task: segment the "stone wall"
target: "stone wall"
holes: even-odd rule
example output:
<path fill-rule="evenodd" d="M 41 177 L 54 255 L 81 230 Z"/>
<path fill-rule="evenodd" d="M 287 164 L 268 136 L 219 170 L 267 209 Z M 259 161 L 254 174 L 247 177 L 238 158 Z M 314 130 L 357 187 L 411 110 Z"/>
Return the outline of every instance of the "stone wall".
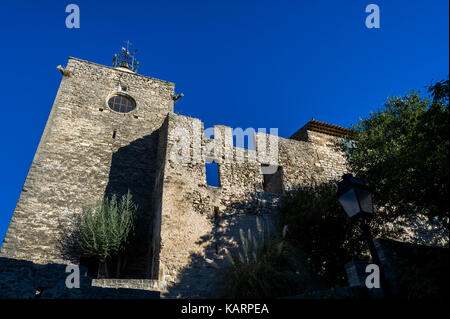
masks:
<path fill-rule="evenodd" d="M 120 195 L 130 191 L 144 216 L 141 224 L 147 229 L 146 242 L 151 236 L 151 197 L 153 190 L 155 175 L 155 165 L 158 142 L 158 131 L 168 112 L 173 111 L 174 84 L 124 71 L 73 58 L 70 58 L 65 69 L 69 73 L 63 77 L 46 126 L 31 166 L 1 249 L 1 256 L 30 260 L 38 263 L 57 262 L 64 262 L 57 242 L 65 225 L 70 225 L 71 215 L 80 212 L 83 207 L 94 203 L 105 195 L 115 194 Z M 107 100 L 110 95 L 118 90 L 120 83 L 120 88 L 135 99 L 137 107 L 134 111 L 124 114 L 114 112 L 107 107 Z M 144 276 L 149 263 L 147 254 L 145 260 L 137 261 L 133 274 Z"/>
<path fill-rule="evenodd" d="M 234 147 L 230 127 L 222 126 L 214 126 L 214 139 L 204 138 L 203 124 L 197 119 L 169 113 L 166 124 L 161 128 L 160 136 L 166 136 L 158 149 L 165 154 L 158 154 L 159 159 L 165 158 L 165 162 L 160 165 L 161 169 L 157 181 L 158 194 L 161 204 L 154 213 L 155 218 L 161 217 L 154 224 L 159 228 L 154 231 L 154 250 L 158 259 L 158 278 L 168 286 L 169 296 L 207 297 L 218 294 L 217 288 L 224 285 L 207 259 L 211 259 L 221 266 L 226 266 L 225 249 L 232 250 L 239 246 L 239 230 L 256 232 L 256 217 L 266 223 L 274 224 L 275 209 L 281 194 L 271 194 L 264 191 L 264 178 L 261 165 L 268 164 L 281 167 L 281 177 L 284 190 L 289 190 L 300 184 L 319 182 L 341 177 L 346 170 L 345 159 L 333 149 L 333 138 L 318 133 L 315 142 L 301 141 L 258 133 L 254 137 L 256 151 Z M 206 184 L 205 162 L 212 160 L 218 164 L 220 186 L 215 188 Z M 263 149 L 264 144 L 276 146 L 277 154 Z M 213 152 L 212 144 L 217 146 Z"/>

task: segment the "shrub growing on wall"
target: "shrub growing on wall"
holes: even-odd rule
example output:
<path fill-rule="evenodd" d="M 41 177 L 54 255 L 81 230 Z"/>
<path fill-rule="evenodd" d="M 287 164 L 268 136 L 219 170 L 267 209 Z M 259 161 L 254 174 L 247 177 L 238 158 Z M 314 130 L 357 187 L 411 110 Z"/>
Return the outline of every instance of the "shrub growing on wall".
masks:
<path fill-rule="evenodd" d="M 266 222 L 262 223 L 260 219 L 257 219 L 257 232 L 252 234 L 250 228 L 246 231 L 240 228 L 240 245 L 238 250 L 232 252 L 226 251 L 226 255 L 231 267 L 223 269 L 227 277 L 228 287 L 228 292 L 227 297 L 236 298 L 269 298 L 291 296 L 307 290 L 313 290 L 322 288 L 320 280 L 310 274 L 308 267 L 305 267 L 304 259 L 299 250 L 288 243 L 285 239 L 289 227 L 283 227 L 281 234 L 274 232 L 270 232 L 270 227 Z M 208 260 L 217 268 L 220 268 L 213 262 Z"/>
<path fill-rule="evenodd" d="M 116 268 L 116 277 L 119 277 L 122 264 L 122 259 L 126 256 L 135 227 L 137 207 L 133 202 L 131 194 L 129 192 L 118 201 L 115 195 L 110 198 L 105 198 L 95 206 L 83 210 L 82 214 L 76 218 L 75 227 L 72 232 L 65 237 L 63 245 L 67 254 L 74 255 L 84 258 L 96 259 L 103 268 L 104 276 L 109 277 L 109 267 L 114 261 Z"/>

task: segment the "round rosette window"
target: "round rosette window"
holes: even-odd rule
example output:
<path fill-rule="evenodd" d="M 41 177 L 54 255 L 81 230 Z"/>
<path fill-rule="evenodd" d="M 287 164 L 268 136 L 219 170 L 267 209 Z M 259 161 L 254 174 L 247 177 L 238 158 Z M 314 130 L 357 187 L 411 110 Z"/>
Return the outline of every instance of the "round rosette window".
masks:
<path fill-rule="evenodd" d="M 114 111 L 121 113 L 128 113 L 136 109 L 136 102 L 130 97 L 122 95 L 117 94 L 109 98 L 108 102 L 108 106 Z"/>

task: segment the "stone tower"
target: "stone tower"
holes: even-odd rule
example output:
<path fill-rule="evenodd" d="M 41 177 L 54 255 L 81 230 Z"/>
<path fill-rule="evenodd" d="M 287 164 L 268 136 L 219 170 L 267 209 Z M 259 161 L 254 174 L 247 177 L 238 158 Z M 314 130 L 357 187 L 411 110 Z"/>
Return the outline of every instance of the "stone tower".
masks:
<path fill-rule="evenodd" d="M 108 67 L 70 57 L 65 68 L 57 66 L 63 75 L 52 109 L 30 168 L 1 249 L 0 256 L 32 261 L 36 263 L 65 262 L 58 249 L 58 240 L 62 227 L 74 213 L 80 213 L 83 207 L 92 204 L 106 195 L 115 194 L 119 196 L 129 191 L 143 213 L 144 247 L 151 247 L 151 199 L 154 185 L 158 132 L 168 113 L 173 111 L 174 84 L 164 81 L 136 74 L 136 62 L 128 50 L 123 48 L 120 56 L 115 56 L 114 67 Z M 129 269 L 135 276 L 144 278 L 149 271 L 151 257 L 149 250 Z"/>

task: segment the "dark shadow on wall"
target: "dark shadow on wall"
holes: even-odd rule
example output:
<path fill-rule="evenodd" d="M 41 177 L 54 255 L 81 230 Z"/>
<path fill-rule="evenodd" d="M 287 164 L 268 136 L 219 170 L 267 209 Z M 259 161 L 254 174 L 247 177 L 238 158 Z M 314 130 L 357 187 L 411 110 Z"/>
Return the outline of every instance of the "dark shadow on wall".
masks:
<path fill-rule="evenodd" d="M 262 193 L 248 194 L 249 200 L 236 202 L 228 206 L 227 211 L 219 211 L 218 208 L 212 207 L 211 212 L 203 212 L 208 215 L 213 226 L 211 232 L 197 241 L 197 245 L 206 245 L 203 254 L 191 253 L 189 265 L 178 271 L 177 282 L 168 286 L 166 298 L 230 298 L 229 290 L 230 278 L 226 270 L 231 268 L 231 263 L 226 259 L 225 248 L 231 252 L 243 251 L 240 236 L 240 229 L 244 230 L 244 236 L 248 236 L 246 231 L 251 230 L 251 234 L 257 234 L 256 220 L 258 216 L 262 222 L 271 224 L 271 233 L 276 236 L 280 236 L 282 225 L 277 223 L 277 203 L 280 197 L 274 194 Z M 418 260 L 412 262 L 404 256 L 402 260 L 408 260 L 408 262 L 397 262 L 393 265 L 395 274 L 390 280 L 395 281 L 395 276 L 414 287 L 407 289 L 407 294 L 423 297 L 428 296 L 419 290 L 424 287 L 430 296 L 438 296 L 445 288 L 448 281 L 448 277 L 444 269 L 448 268 L 448 248 L 432 248 L 418 245 L 406 244 L 397 244 L 393 250 L 395 254 L 407 256 L 412 253 L 404 253 L 397 246 L 410 246 L 421 253 L 413 256 Z M 305 256 L 301 251 L 292 250 L 298 262 L 293 264 L 302 276 L 297 282 L 286 281 L 286 290 L 282 292 L 274 292 L 273 296 L 279 297 L 302 294 L 308 292 L 327 291 L 332 287 L 325 279 L 315 274 L 307 264 Z M 207 259 L 214 261 L 219 266 L 218 271 Z M 446 284 L 439 284 L 439 277 L 443 279 Z M 278 275 L 274 277 L 284 280 L 286 277 Z M 343 271 L 346 263 L 351 260 L 347 260 L 342 263 Z M 423 262 L 425 266 L 415 267 Z M 438 284 L 428 285 L 431 281 Z M 270 279 L 271 275 L 262 277 Z M 255 273 L 247 273 L 249 277 Z M 273 285 L 279 289 L 278 284 Z"/>
<path fill-rule="evenodd" d="M 156 155 L 158 147 L 158 141 L 159 129 L 150 134 L 134 141 L 125 146 L 119 148 L 113 155 L 107 184 L 104 195 L 105 198 L 111 198 L 114 194 L 118 200 L 129 192 L 138 208 L 137 213 L 136 227 L 127 253 L 121 260 L 120 278 L 127 278 L 142 279 L 147 278 L 148 269 L 151 265 L 152 216 L 152 196 L 155 183 L 156 163 Z M 105 277 L 104 268 L 95 258 L 80 258 L 80 253 L 77 242 L 81 222 L 80 215 L 75 215 L 73 224 L 67 225 L 63 221 L 59 221 L 59 228 L 63 230 L 58 245 L 63 258 L 87 267 L 90 275 L 101 278 Z M 117 278 L 117 261 L 113 259 L 108 261 L 109 278 Z"/>
<path fill-rule="evenodd" d="M 449 248 L 437 247 L 407 243 L 385 239 L 376 239 L 375 245 L 380 254 L 386 275 L 391 284 L 391 290 L 404 299 L 425 299 L 434 300 L 447 299 L 449 296 L 448 286 L 450 282 L 448 270 L 449 264 Z"/>
<path fill-rule="evenodd" d="M 105 197 L 110 198 L 114 195 L 119 199 L 128 192 L 132 195 L 133 201 L 138 207 L 138 214 L 135 233 L 124 268 L 120 278 L 146 278 L 147 269 L 150 265 L 149 247 L 151 247 L 152 229 L 152 195 L 155 182 L 156 166 L 156 157 L 158 146 L 158 140 L 159 130 L 156 130 L 150 134 L 134 141 L 127 145 L 120 148 L 113 154 L 108 182 L 105 192 Z"/>
<path fill-rule="evenodd" d="M 277 223 L 276 215 L 279 198 L 278 194 L 258 193 L 247 194 L 249 199 L 244 201 L 237 201 L 229 205 L 225 211 L 219 211 L 218 208 L 213 208 L 208 217 L 213 225 L 212 232 L 196 241 L 197 246 L 206 244 L 204 251 L 204 255 L 196 253 L 190 254 L 190 264 L 178 273 L 178 282 L 168 287 L 168 291 L 164 296 L 168 298 L 232 298 L 229 289 L 229 278 L 227 272 L 232 266 L 226 256 L 226 249 L 236 258 L 235 253 L 242 252 L 240 229 L 244 230 L 244 235 L 248 237 L 248 229 L 252 230 L 251 234 L 258 238 L 257 217 L 263 229 L 267 226 L 269 230 L 268 236 L 272 238 L 280 237 L 280 227 Z M 304 288 L 307 284 L 316 289 L 322 289 L 326 287 L 318 278 L 314 278 L 309 275 L 304 279 L 309 282 L 302 283 Z M 293 294 L 302 288 L 298 282 L 291 282 L 290 287 L 286 287 L 286 295 Z M 212 260 L 220 267 L 219 271 L 206 260 Z M 299 271 L 302 266 L 298 262 Z"/>
<path fill-rule="evenodd" d="M 213 226 L 212 231 L 207 235 L 200 238 L 195 244 L 200 245 L 207 243 L 203 255 L 196 253 L 190 254 L 190 264 L 182 270 L 178 275 L 178 282 L 168 287 L 167 298 L 199 298 L 226 297 L 227 293 L 225 286 L 227 278 L 223 273 L 217 271 L 206 259 L 214 260 L 221 269 L 229 268 L 229 263 L 225 258 L 224 248 L 234 251 L 233 244 L 224 238 L 231 238 L 235 241 L 239 242 L 239 228 L 246 228 L 247 224 L 251 224 L 251 220 L 256 220 L 256 216 L 266 218 L 258 206 L 259 201 L 253 197 L 249 202 L 236 202 L 229 206 L 225 212 L 220 211 L 215 207 L 212 212 L 205 212 Z"/>
<path fill-rule="evenodd" d="M 135 299 L 139 298 L 152 299 L 159 299 L 159 292 L 146 290 L 122 288 L 109 288 L 95 287 L 91 286 L 93 278 L 86 274 L 87 270 L 85 267 L 79 267 L 80 275 L 79 288 L 68 288 L 66 285 L 66 280 L 68 276 L 74 274 L 73 270 L 66 272 L 67 265 L 53 263 L 41 265 L 29 261 L 0 257 L 0 299 Z"/>

